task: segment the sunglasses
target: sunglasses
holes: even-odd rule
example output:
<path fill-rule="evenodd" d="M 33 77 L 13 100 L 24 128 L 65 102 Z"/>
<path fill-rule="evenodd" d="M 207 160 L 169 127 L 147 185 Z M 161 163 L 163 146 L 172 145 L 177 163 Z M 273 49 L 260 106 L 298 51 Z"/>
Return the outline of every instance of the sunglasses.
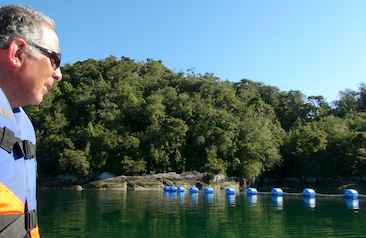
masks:
<path fill-rule="evenodd" d="M 54 69 L 55 70 L 60 67 L 61 58 L 61 54 L 56 52 L 42 47 L 34 44 L 31 44 L 35 47 L 45 53 L 46 53 L 53 57 L 49 59 L 51 59 L 51 63 Z"/>

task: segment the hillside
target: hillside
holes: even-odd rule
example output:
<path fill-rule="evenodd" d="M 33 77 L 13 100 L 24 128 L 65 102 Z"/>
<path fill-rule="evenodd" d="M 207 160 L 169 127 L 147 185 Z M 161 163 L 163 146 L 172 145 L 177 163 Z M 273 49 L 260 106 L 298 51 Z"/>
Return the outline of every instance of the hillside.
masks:
<path fill-rule="evenodd" d="M 366 133 L 365 86 L 361 83 L 359 92 L 345 90 L 338 101 L 327 103 L 320 94 L 306 98 L 300 91 L 281 91 L 276 87 L 245 79 L 237 82 L 222 81 L 211 73 L 197 75 L 183 72 L 175 72 L 166 68 L 161 61 L 149 59 L 145 62 L 138 62 L 126 57 L 119 59 L 112 56 L 103 60 L 95 60 L 91 59 L 62 67 L 63 80 L 54 86 L 40 105 L 25 108 L 33 123 L 37 134 L 37 154 L 39 173 L 43 176 L 56 176 L 62 174 L 75 174 L 82 177 L 95 172 L 107 171 L 116 175 L 136 175 L 175 172 L 179 173 L 197 171 L 212 174 L 224 174 L 254 180 L 262 175 L 275 178 L 312 176 L 329 177 L 343 176 L 347 177 L 356 176 L 360 177 L 366 175 L 365 152 Z"/>

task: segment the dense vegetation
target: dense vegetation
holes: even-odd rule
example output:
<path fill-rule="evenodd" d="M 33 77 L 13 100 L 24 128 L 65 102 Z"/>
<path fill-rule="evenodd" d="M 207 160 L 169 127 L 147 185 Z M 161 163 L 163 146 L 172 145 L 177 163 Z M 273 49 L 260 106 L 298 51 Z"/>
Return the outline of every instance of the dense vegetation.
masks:
<path fill-rule="evenodd" d="M 119 59 L 112 56 L 103 60 L 95 60 L 91 59 L 62 67 L 63 80 L 54 86 L 39 106 L 29 106 L 25 109 L 33 122 L 37 133 L 39 173 L 53 175 L 68 173 L 84 176 L 96 171 L 106 171 L 119 175 L 130 175 L 173 171 L 177 172 L 204 171 L 211 173 L 219 173 L 252 179 L 260 175 L 283 177 L 320 176 L 324 177 L 341 176 L 359 176 L 366 175 L 366 86 L 361 84 L 358 92 L 347 89 L 340 93 L 339 100 L 329 104 L 320 96 L 311 96 L 307 98 L 299 91 L 281 91 L 276 87 L 244 79 L 237 83 L 222 81 L 211 73 L 195 74 L 193 68 L 186 73 L 169 70 L 159 61 L 149 59 L 145 62 L 137 62 L 126 57 Z"/>

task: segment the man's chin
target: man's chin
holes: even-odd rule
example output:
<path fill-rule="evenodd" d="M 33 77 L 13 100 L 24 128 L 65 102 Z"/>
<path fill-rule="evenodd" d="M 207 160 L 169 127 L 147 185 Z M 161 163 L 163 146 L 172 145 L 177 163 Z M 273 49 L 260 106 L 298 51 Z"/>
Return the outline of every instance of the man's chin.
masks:
<path fill-rule="evenodd" d="M 43 100 L 43 95 L 38 96 L 40 97 L 34 98 L 36 99 L 32 102 L 28 104 L 32 105 L 39 105 Z"/>

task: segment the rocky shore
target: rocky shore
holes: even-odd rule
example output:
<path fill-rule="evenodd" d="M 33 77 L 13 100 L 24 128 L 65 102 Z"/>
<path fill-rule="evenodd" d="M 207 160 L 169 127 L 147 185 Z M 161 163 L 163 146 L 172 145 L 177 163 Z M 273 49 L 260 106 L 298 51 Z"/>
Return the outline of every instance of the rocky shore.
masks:
<path fill-rule="evenodd" d="M 166 186 L 182 186 L 188 189 L 193 186 L 195 186 L 200 189 L 204 189 L 206 187 L 212 187 L 216 190 L 223 190 L 229 187 L 232 187 L 239 191 L 242 182 L 235 178 L 230 178 L 221 174 L 213 176 L 210 176 L 206 173 L 201 173 L 197 172 L 178 174 L 174 172 L 169 173 L 165 173 L 141 176 L 114 176 L 107 173 L 103 173 L 95 180 L 88 182 L 83 181 L 76 177 L 70 176 L 60 176 L 53 180 L 39 181 L 38 184 L 38 188 L 45 189 L 55 188 L 58 189 L 73 189 L 75 190 L 92 189 L 162 189 Z"/>
<path fill-rule="evenodd" d="M 273 179 L 263 178 L 252 181 L 248 181 L 242 178 L 230 177 L 222 174 L 212 175 L 205 173 L 195 172 L 178 174 L 174 172 L 140 176 L 114 176 L 106 172 L 87 178 L 80 178 L 68 175 L 59 176 L 55 179 L 42 179 L 37 183 L 38 188 L 43 189 L 70 189 L 74 190 L 93 189 L 132 189 L 136 190 L 147 189 L 162 189 L 166 186 L 182 186 L 188 189 L 193 186 L 202 190 L 206 187 L 212 187 L 215 191 L 224 190 L 229 187 L 233 188 L 237 191 L 243 191 L 250 187 L 254 187 L 261 191 L 270 191 L 270 188 L 279 187 L 286 191 L 293 191 L 297 189 L 300 191 L 307 187 L 315 188 L 322 191 L 333 190 L 344 190 L 349 188 L 353 188 L 359 190 L 366 190 L 366 178 L 353 177 L 351 178 L 325 178 L 315 177 L 299 179 L 297 178 Z"/>

